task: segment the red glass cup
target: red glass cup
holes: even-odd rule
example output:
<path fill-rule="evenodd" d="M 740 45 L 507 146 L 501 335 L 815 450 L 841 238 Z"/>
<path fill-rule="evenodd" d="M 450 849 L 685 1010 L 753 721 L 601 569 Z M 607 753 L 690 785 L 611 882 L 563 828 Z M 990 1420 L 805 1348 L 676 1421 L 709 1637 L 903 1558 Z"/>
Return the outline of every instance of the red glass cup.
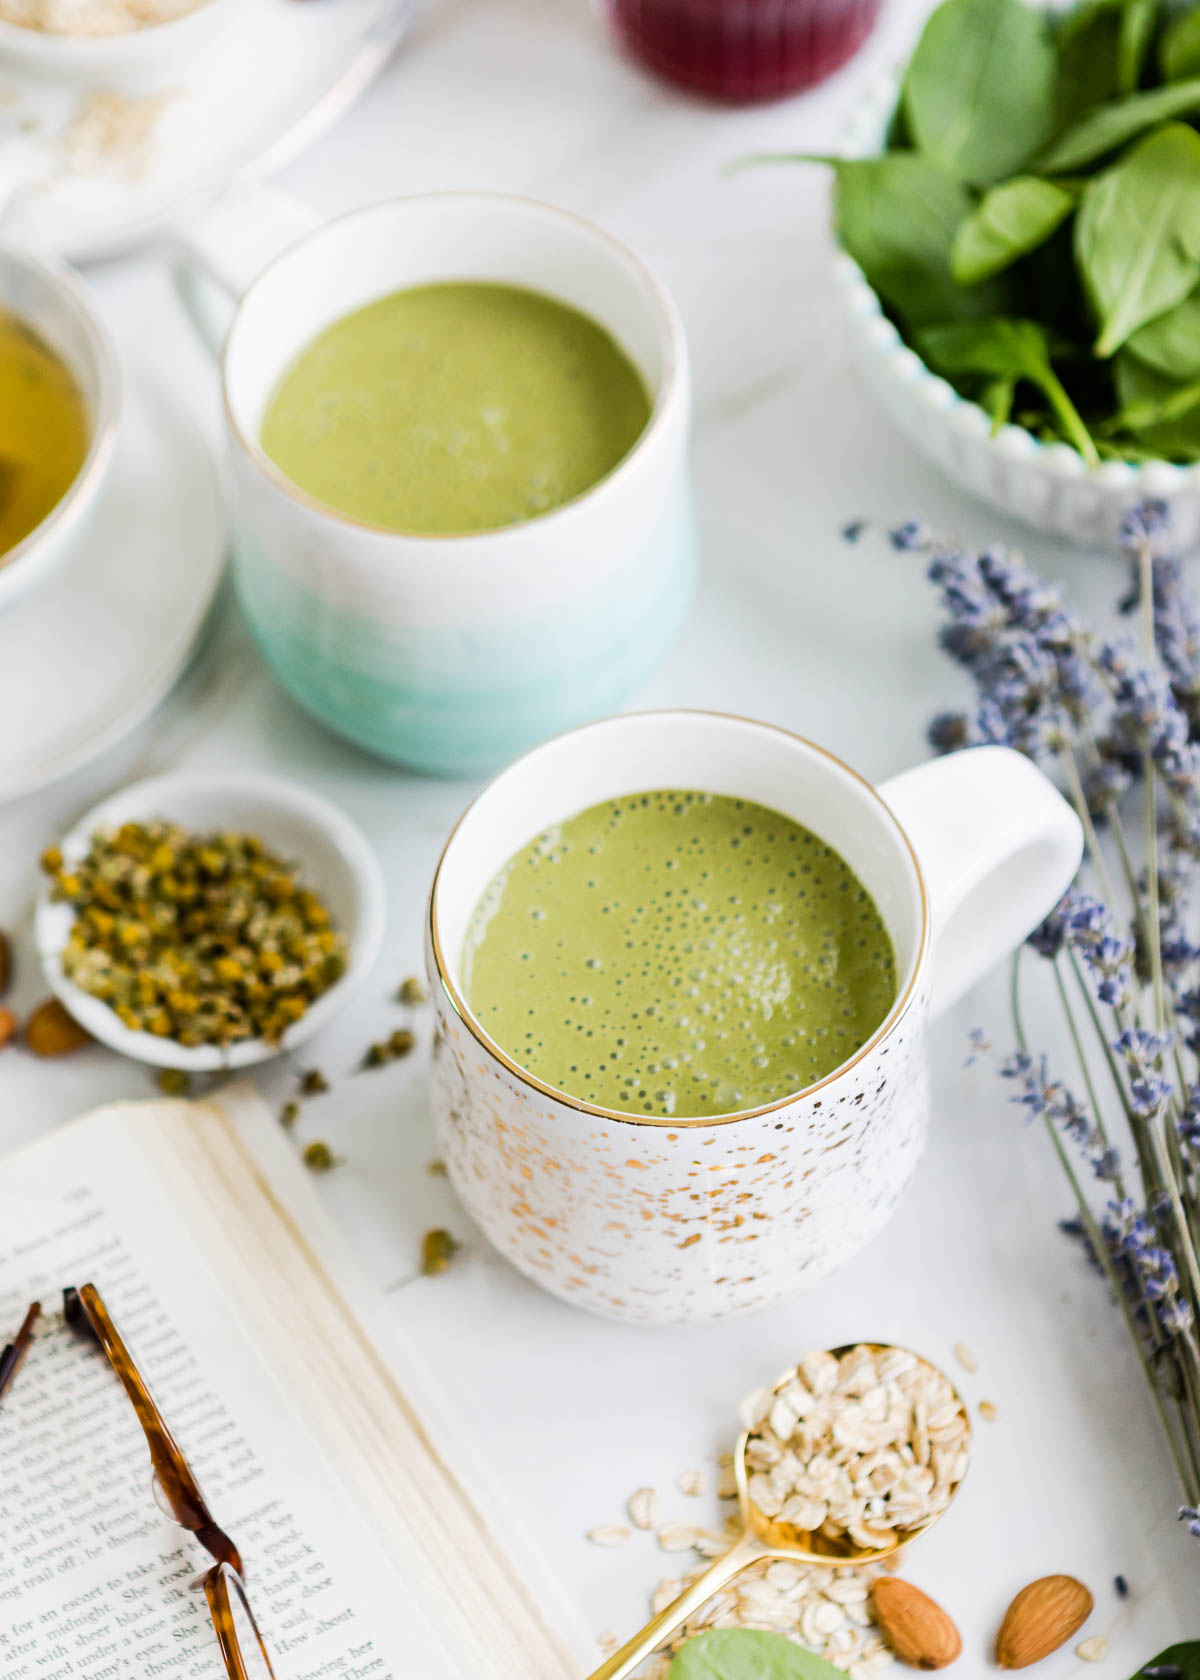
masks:
<path fill-rule="evenodd" d="M 849 59 L 866 39 L 878 15 L 880 0 L 606 0 L 616 31 L 630 53 L 658 76 L 696 92 L 735 104 L 775 100 L 820 82 Z"/>

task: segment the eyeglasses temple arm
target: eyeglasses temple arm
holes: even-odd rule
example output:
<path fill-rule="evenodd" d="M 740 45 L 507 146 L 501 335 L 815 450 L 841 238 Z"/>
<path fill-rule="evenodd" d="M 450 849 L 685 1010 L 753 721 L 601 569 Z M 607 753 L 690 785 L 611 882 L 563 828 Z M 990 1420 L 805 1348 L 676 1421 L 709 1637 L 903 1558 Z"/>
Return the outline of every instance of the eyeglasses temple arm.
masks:
<path fill-rule="evenodd" d="M 0 1399 L 14 1380 L 32 1340 L 35 1325 L 41 1314 L 41 1304 L 35 1301 L 29 1308 L 15 1337 L 0 1353 Z"/>

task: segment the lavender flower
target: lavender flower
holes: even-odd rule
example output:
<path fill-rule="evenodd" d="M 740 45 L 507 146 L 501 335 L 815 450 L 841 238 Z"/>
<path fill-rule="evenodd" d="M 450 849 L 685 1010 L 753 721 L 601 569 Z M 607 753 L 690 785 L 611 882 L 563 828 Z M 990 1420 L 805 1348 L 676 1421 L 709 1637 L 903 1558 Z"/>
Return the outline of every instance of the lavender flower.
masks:
<path fill-rule="evenodd" d="M 1200 1539 L 1200 1354 L 1192 1283 L 1198 1265 L 1191 1233 L 1200 1223 L 1200 910 L 1195 901 L 1200 868 L 1200 607 L 1170 546 L 1169 509 L 1151 500 L 1131 510 L 1121 531 L 1134 585 L 1121 610 L 1142 609 L 1153 621 L 1153 651 L 1145 656 L 1129 638 L 1095 636 L 1080 620 L 1061 591 L 1003 548 L 973 551 L 940 543 L 915 521 L 891 534 L 899 553 L 922 552 L 945 613 L 940 646 L 974 684 L 974 705 L 933 719 L 928 739 L 938 753 L 995 741 L 1016 748 L 1054 772 L 1099 834 L 1106 857 L 1092 859 L 1107 895 L 1110 880 L 1130 889 L 1108 904 L 1077 883 L 1028 939 L 1042 957 L 1079 966 L 1089 997 L 1081 1010 L 1073 986 L 1062 990 L 1089 1104 L 1055 1076 L 1041 1051 L 1022 1049 L 999 1066 L 1027 1120 L 1042 1119 L 1065 1144 L 1080 1212 L 1062 1223 L 1119 1292 L 1180 1471 L 1185 1524 Z M 1140 784 L 1136 835 L 1131 845 L 1122 804 Z M 1137 839 L 1155 834 L 1155 851 L 1138 876 Z M 1113 1185 L 1106 1208 L 1093 1212 L 1097 1185 Z M 979 1029 L 971 1037 L 971 1060 L 990 1047 Z M 1093 1021 L 1105 1043 L 1082 1046 Z M 1166 1126 L 1167 1150 L 1160 1150 L 1158 1126 Z M 1091 1173 L 1075 1169 L 1075 1152 Z"/>

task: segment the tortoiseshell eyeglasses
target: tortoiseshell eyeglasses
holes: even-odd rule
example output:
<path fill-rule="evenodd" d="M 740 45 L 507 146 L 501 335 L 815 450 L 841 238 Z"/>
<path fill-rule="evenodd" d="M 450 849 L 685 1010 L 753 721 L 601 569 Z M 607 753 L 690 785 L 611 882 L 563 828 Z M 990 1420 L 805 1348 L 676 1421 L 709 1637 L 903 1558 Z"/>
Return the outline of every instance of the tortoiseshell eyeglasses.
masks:
<path fill-rule="evenodd" d="M 66 1323 L 82 1340 L 99 1347 L 127 1393 L 144 1431 L 150 1452 L 156 1499 L 167 1515 L 195 1537 L 214 1561 L 196 1585 L 203 1588 L 229 1680 L 275 1680 L 274 1672 L 246 1596 L 241 1559 L 236 1546 L 214 1521 L 191 1469 L 170 1432 L 144 1380 L 120 1336 L 96 1288 L 90 1283 L 62 1291 Z M 34 1302 L 14 1340 L 0 1354 L 0 1399 L 12 1384 L 32 1340 L 41 1307 Z"/>

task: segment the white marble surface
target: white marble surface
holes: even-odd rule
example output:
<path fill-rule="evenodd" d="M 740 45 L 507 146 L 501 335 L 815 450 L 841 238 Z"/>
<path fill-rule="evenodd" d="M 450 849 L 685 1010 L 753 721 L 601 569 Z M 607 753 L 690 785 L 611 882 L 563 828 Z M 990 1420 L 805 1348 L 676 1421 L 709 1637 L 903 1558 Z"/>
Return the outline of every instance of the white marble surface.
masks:
<path fill-rule="evenodd" d="M 393 908 L 384 957 L 363 999 L 315 1051 L 335 1090 L 306 1109 L 302 1136 L 326 1135 L 348 1162 L 321 1186 L 335 1215 L 424 1356 L 580 1615 L 582 1673 L 601 1629 L 632 1630 L 657 1579 L 679 1569 L 645 1534 L 617 1553 L 588 1546 L 585 1530 L 620 1518 L 624 1497 L 642 1483 L 670 1490 L 682 1468 L 711 1463 L 731 1439 L 737 1398 L 807 1348 L 869 1335 L 910 1343 L 952 1367 L 952 1344 L 969 1342 L 982 1367 L 963 1390 L 996 1402 L 997 1421 L 978 1423 L 976 1465 L 953 1514 L 910 1555 L 907 1572 L 948 1604 L 964 1631 L 963 1675 L 986 1672 L 988 1641 L 1010 1593 L 1036 1574 L 1065 1569 L 1090 1582 L 1113 1653 L 1094 1673 L 1121 1680 L 1167 1642 L 1200 1632 L 1200 1556 L 1173 1520 L 1177 1497 L 1136 1374 L 1102 1291 L 1054 1228 L 1069 1203 L 1043 1138 L 1027 1130 L 987 1072 L 963 1069 L 965 1028 L 979 1020 L 1006 1037 L 1003 984 L 990 982 L 937 1029 L 936 1117 L 929 1156 L 899 1217 L 872 1249 L 816 1295 L 765 1317 L 702 1331 L 641 1331 L 589 1319 L 536 1292 L 471 1234 L 445 1183 L 431 1177 L 423 1054 L 383 1072 L 349 1076 L 363 1045 L 402 1017 L 388 994 L 419 965 L 422 902 L 440 843 L 471 788 L 409 777 L 363 757 L 323 732 L 274 689 L 228 602 L 199 660 L 159 716 L 122 747 L 57 787 L 0 811 L 0 923 L 17 935 L 19 1008 L 42 995 L 29 940 L 35 853 L 102 793 L 137 775 L 175 765 L 268 767 L 330 794 L 366 828 L 384 861 Z M 422 187 L 491 187 L 543 196 L 599 220 L 653 262 L 679 301 L 690 337 L 699 393 L 695 451 L 704 543 L 702 594 L 679 646 L 637 703 L 702 705 L 766 717 L 813 736 L 876 778 L 922 756 L 925 719 L 958 693 L 958 679 L 934 648 L 935 606 L 918 564 L 869 536 L 850 548 L 837 533 L 855 515 L 893 521 L 914 513 L 976 540 L 1004 533 L 1000 522 L 950 489 L 894 434 L 849 366 L 828 269 L 823 171 L 787 168 L 723 177 L 720 166 L 756 149 L 832 147 L 855 91 L 911 34 L 913 11 L 894 0 L 874 41 L 853 68 L 811 96 L 755 113 L 711 110 L 662 91 L 615 58 L 585 0 L 440 0 L 425 28 L 344 123 L 283 181 L 326 212 Z M 155 261 L 142 257 L 93 270 L 104 309 L 127 355 L 155 362 L 208 426 L 215 422 L 215 382 Z M 96 1049 L 53 1067 L 7 1051 L 0 1062 L 0 1142 L 17 1143 L 104 1099 L 146 1093 L 149 1075 Z M 1090 602 L 1107 603 L 1120 585 L 1114 560 L 1029 542 L 1028 550 Z M 443 1222 L 468 1241 L 446 1276 L 412 1280 L 421 1231 Z M 289 1091 L 290 1071 L 278 1066 L 258 1081 L 273 1102 Z M 1039 1671 L 1059 1680 L 1082 1667 L 1068 1649 Z M 1133 1595 L 1119 1606 L 1111 1582 L 1120 1571 Z M 672 1516 L 704 1509 L 672 1493 Z"/>

